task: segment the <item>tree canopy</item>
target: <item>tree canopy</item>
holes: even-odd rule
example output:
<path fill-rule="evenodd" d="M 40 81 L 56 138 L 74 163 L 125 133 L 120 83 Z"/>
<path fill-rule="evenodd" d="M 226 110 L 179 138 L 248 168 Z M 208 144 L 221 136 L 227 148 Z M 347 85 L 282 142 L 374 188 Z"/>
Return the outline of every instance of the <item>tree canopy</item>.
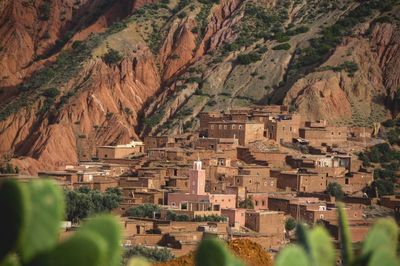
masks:
<path fill-rule="evenodd" d="M 240 202 L 239 203 L 239 207 L 242 208 L 250 209 L 254 209 L 254 204 L 251 198 L 252 197 L 249 197 L 244 200 Z"/>
<path fill-rule="evenodd" d="M 341 185 L 335 182 L 331 182 L 333 183 L 329 183 L 326 190 L 330 196 L 334 196 L 337 200 L 339 200 L 343 199 L 344 195 L 344 193 L 342 189 Z"/>
<path fill-rule="evenodd" d="M 117 208 L 122 198 L 122 192 L 117 188 L 110 188 L 105 192 L 101 192 L 97 190 L 91 190 L 85 187 L 84 187 L 73 190 L 65 190 L 66 210 L 66 218 L 71 221 L 78 221 L 87 217 L 93 214 L 107 212 L 111 211 L 113 209 Z"/>
<path fill-rule="evenodd" d="M 152 218 L 153 218 L 154 214 L 154 213 L 158 213 L 160 212 L 160 208 L 158 205 L 146 203 L 146 204 L 141 205 L 127 210 L 127 215 L 135 217 Z"/>

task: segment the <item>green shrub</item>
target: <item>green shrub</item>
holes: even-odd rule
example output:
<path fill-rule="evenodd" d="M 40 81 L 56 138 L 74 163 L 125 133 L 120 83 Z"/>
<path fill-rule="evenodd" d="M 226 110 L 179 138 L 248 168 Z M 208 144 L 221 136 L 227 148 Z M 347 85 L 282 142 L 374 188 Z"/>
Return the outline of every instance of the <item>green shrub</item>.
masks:
<path fill-rule="evenodd" d="M 250 64 L 258 61 L 261 60 L 261 56 L 257 53 L 255 52 L 252 52 L 248 53 L 244 53 L 237 56 L 236 62 L 241 65 L 248 65 Z"/>
<path fill-rule="evenodd" d="M 166 248 L 150 248 L 143 246 L 136 246 L 126 250 L 123 255 L 123 258 L 126 262 L 129 258 L 138 256 L 143 257 L 147 259 L 151 262 L 166 262 L 172 260 L 174 257 L 172 253 Z M 123 263 L 127 265 L 127 262 Z"/>
<path fill-rule="evenodd" d="M 108 50 L 107 53 L 102 56 L 103 61 L 107 64 L 110 65 L 116 64 L 119 63 L 122 59 L 123 58 L 119 51 L 116 50 L 111 48 L 111 49 Z"/>
<path fill-rule="evenodd" d="M 226 222 L 228 220 L 227 217 L 223 216 L 215 215 L 208 215 L 206 216 L 195 216 L 195 219 L 194 217 L 193 221 L 200 222 Z"/>
<path fill-rule="evenodd" d="M 127 215 L 131 216 L 136 217 L 153 218 L 155 213 L 159 213 L 160 212 L 160 208 L 159 206 L 154 204 L 150 204 L 146 203 L 147 204 L 140 205 L 136 207 L 128 209 L 127 211 Z"/>
<path fill-rule="evenodd" d="M 4 164 L 6 165 L 0 165 L 0 174 L 17 174 L 19 173 L 19 169 L 18 166 L 15 166 L 14 168 L 13 164 L 9 163 Z"/>
<path fill-rule="evenodd" d="M 286 231 L 290 231 L 296 228 L 296 225 L 297 223 L 295 219 L 291 217 L 290 217 L 286 219 L 285 224 L 285 229 Z"/>
<path fill-rule="evenodd" d="M 166 219 L 172 221 L 189 221 L 190 219 L 191 218 L 187 215 L 183 214 L 178 214 L 174 212 L 170 211 L 168 211 L 167 214 Z"/>
<path fill-rule="evenodd" d="M 367 187 L 365 191 L 369 197 L 374 197 L 378 196 L 378 197 L 386 195 L 393 195 L 394 193 L 394 184 L 391 180 L 381 179 L 377 179 L 373 181 L 373 183 L 368 187 Z M 378 193 L 378 195 L 375 194 Z"/>
<path fill-rule="evenodd" d="M 186 16 L 187 18 L 187 13 L 185 11 L 181 11 L 183 12 L 178 13 L 177 17 L 181 19 L 185 18 Z"/>
<path fill-rule="evenodd" d="M 151 128 L 152 127 L 154 127 L 160 123 L 162 118 L 162 113 L 160 112 L 156 113 L 155 113 L 149 117 L 145 118 L 144 121 L 144 125 Z"/>
<path fill-rule="evenodd" d="M 286 42 L 290 40 L 290 36 L 287 35 L 283 33 L 279 33 L 275 35 L 274 38 L 277 42 L 282 43 Z"/>
<path fill-rule="evenodd" d="M 390 129 L 388 133 L 387 134 L 387 138 L 390 144 L 394 145 L 395 144 L 400 145 L 400 128 L 398 127 L 396 128 Z"/>
<path fill-rule="evenodd" d="M 291 47 L 289 43 L 285 43 L 277 45 L 272 48 L 274 50 L 289 50 Z"/>
<path fill-rule="evenodd" d="M 347 61 L 335 67 L 329 66 L 322 67 L 318 70 L 324 71 L 322 70 L 332 70 L 336 72 L 340 72 L 340 71 L 344 70 L 348 73 L 351 78 L 358 69 L 358 65 L 355 62 Z"/>
<path fill-rule="evenodd" d="M 202 3 L 202 4 L 200 12 L 197 14 L 196 19 L 197 25 L 196 30 L 197 36 L 196 40 L 196 44 L 199 45 L 205 34 L 205 33 L 208 23 L 207 19 L 210 13 L 210 11 L 214 3 L 218 2 L 220 1 L 213 1 L 203 0 L 198 2 Z"/>
<path fill-rule="evenodd" d="M 391 119 L 389 119 L 381 123 L 384 127 L 394 127 L 396 124 L 395 120 Z"/>
<path fill-rule="evenodd" d="M 91 190 L 85 187 L 84 187 L 73 190 L 65 190 L 66 210 L 66 216 L 68 220 L 73 221 L 78 221 L 88 217 L 92 215 L 100 213 L 109 212 L 114 209 L 117 208 L 122 199 L 122 192 L 118 189 L 109 189 L 105 192 L 101 192 L 97 190 Z"/>
<path fill-rule="evenodd" d="M 26 183 L 20 183 L 15 180 L 6 180 L 0 184 L 0 204 L 3 217 L 0 221 L 0 265 L 32 265 L 51 266 L 55 265 L 66 266 L 74 265 L 79 266 L 96 266 L 103 265 L 116 266 L 120 265 L 121 251 L 120 245 L 121 237 L 121 231 L 118 221 L 112 216 L 99 216 L 81 225 L 79 229 L 70 237 L 60 242 L 59 236 L 60 224 L 64 217 L 64 208 L 63 193 L 55 183 L 49 180 L 37 180 Z"/>
<path fill-rule="evenodd" d="M 43 92 L 43 96 L 50 98 L 54 98 L 58 96 L 60 93 L 60 91 L 56 88 L 50 88 L 48 89 Z"/>
<path fill-rule="evenodd" d="M 400 158 L 400 151 L 399 151 L 392 149 L 388 143 L 382 143 L 374 146 L 370 148 L 369 149 L 365 154 L 369 159 L 371 162 L 378 163 L 386 163 L 391 161 L 392 160 L 399 160 Z"/>
<path fill-rule="evenodd" d="M 330 196 L 334 196 L 337 200 L 342 200 L 344 196 L 344 191 L 343 193 L 342 187 L 341 185 L 335 182 L 330 182 L 332 183 L 329 183 L 326 190 L 327 192 Z"/>
<path fill-rule="evenodd" d="M 247 197 L 246 199 L 240 202 L 239 203 L 239 208 L 254 209 L 254 205 L 253 201 L 251 197 Z"/>

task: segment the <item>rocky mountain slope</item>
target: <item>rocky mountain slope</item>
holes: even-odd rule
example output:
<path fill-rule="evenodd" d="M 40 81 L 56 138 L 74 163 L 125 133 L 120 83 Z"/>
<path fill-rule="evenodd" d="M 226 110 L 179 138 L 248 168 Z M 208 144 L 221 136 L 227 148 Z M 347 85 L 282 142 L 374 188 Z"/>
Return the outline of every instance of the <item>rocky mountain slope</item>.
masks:
<path fill-rule="evenodd" d="M 10 160 L 24 171 L 33 173 L 44 168 L 53 168 L 93 157 L 97 145 L 124 143 L 148 134 L 172 133 L 184 130 L 194 130 L 198 125 L 197 114 L 202 111 L 226 109 L 260 104 L 284 103 L 311 119 L 327 119 L 330 123 L 364 126 L 398 115 L 400 99 L 400 2 L 396 0 L 334 0 L 143 0 L 7 0 L 0 2 L 0 153 L 4 160 Z"/>

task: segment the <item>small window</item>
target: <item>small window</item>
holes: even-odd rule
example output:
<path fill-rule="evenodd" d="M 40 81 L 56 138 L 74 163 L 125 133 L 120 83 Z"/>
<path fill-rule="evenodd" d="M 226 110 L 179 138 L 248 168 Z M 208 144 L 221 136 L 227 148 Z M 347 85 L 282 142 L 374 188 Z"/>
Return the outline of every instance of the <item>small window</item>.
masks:
<path fill-rule="evenodd" d="M 292 127 L 290 127 L 290 131 L 292 131 Z"/>
<path fill-rule="evenodd" d="M 224 125 L 224 129 L 227 129 L 227 125 Z"/>
<path fill-rule="evenodd" d="M 211 129 L 214 129 L 214 125 L 211 125 Z"/>
<path fill-rule="evenodd" d="M 236 125 L 232 125 L 232 129 L 235 129 L 236 127 Z"/>
<path fill-rule="evenodd" d="M 285 131 L 285 127 L 283 125 L 282 130 Z"/>
<path fill-rule="evenodd" d="M 240 131 L 243 127 L 242 125 L 239 125 L 239 126 Z"/>
<path fill-rule="evenodd" d="M 265 202 L 266 201 L 262 200 L 262 206 L 265 206 Z"/>
<path fill-rule="evenodd" d="M 222 125 L 219 125 L 219 129 L 222 129 Z"/>

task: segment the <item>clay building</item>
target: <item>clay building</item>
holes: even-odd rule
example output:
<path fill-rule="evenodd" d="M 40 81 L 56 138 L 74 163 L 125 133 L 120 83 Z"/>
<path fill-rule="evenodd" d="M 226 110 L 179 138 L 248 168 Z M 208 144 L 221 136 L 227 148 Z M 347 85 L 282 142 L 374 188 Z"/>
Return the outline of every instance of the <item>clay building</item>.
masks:
<path fill-rule="evenodd" d="M 111 177 L 97 176 L 93 176 L 92 178 L 88 179 L 79 179 L 79 175 L 78 177 L 78 182 L 73 183 L 73 188 L 85 187 L 90 189 L 97 190 L 104 192 L 109 188 L 113 188 L 118 187 L 118 180 L 115 178 Z"/>
<path fill-rule="evenodd" d="M 347 173 L 346 175 L 339 177 L 328 177 L 327 180 L 328 183 L 335 182 L 341 185 L 341 186 L 343 190 L 346 194 L 352 194 L 356 192 L 363 191 L 364 188 L 370 185 L 373 181 L 373 174 L 370 172 L 350 172 L 352 173 Z"/>
<path fill-rule="evenodd" d="M 179 161 L 184 159 L 187 150 L 182 148 L 150 148 L 148 149 L 147 149 L 149 160 L 159 161 L 167 160 L 172 161 Z"/>
<path fill-rule="evenodd" d="M 266 166 L 266 165 L 281 168 L 286 166 L 286 158 L 289 154 L 285 152 L 282 152 L 275 148 L 267 148 L 261 145 L 255 142 L 245 147 L 237 147 L 237 158 L 248 164 L 254 164 Z"/>
<path fill-rule="evenodd" d="M 318 198 L 312 197 L 297 197 L 293 194 L 274 194 L 268 196 L 268 208 L 271 210 L 278 211 L 282 211 L 286 213 L 287 214 L 291 213 L 290 212 L 289 206 L 292 204 L 296 204 L 296 205 L 305 203 L 310 204 L 318 204 L 321 202 Z"/>
<path fill-rule="evenodd" d="M 381 196 L 379 204 L 388 208 L 393 209 L 395 217 L 398 222 L 400 222 L 400 196 L 396 195 L 392 195 L 388 196 Z"/>
<path fill-rule="evenodd" d="M 361 127 L 350 127 L 348 130 L 348 136 L 350 139 L 358 141 L 369 140 L 372 136 L 374 132 L 374 130 L 373 128 Z"/>
<path fill-rule="evenodd" d="M 168 189 L 172 189 L 183 192 L 188 192 L 189 190 L 188 184 L 189 180 L 189 178 L 185 176 L 180 176 L 182 177 L 176 176 L 172 177 L 169 177 L 167 181 L 166 182 L 165 188 Z"/>
<path fill-rule="evenodd" d="M 193 167 L 189 172 L 189 193 L 168 193 L 168 205 L 176 207 L 182 208 L 182 206 L 188 202 L 208 202 L 214 205 L 218 205 L 219 209 L 226 208 L 236 208 L 236 194 L 216 194 L 206 193 L 205 189 L 206 183 L 206 171 L 202 167 L 202 162 L 198 160 L 194 162 Z"/>
<path fill-rule="evenodd" d="M 304 155 L 300 158 L 288 157 L 287 163 L 293 168 L 307 168 L 314 169 L 327 167 L 325 168 L 342 168 L 347 171 L 351 171 L 351 167 L 352 159 L 350 155 L 341 155 L 336 154 L 332 155 Z"/>
<path fill-rule="evenodd" d="M 194 142 L 198 137 L 199 136 L 197 134 L 187 133 L 184 134 L 174 135 L 152 136 L 148 136 L 144 138 L 145 151 L 146 153 L 149 149 L 166 148 L 170 148 L 189 147 L 193 141 Z"/>
<path fill-rule="evenodd" d="M 267 210 L 268 208 L 268 193 L 260 192 L 249 192 L 251 193 L 247 193 L 247 198 L 250 198 L 253 203 L 254 209 L 257 210 Z"/>
<path fill-rule="evenodd" d="M 73 188 L 73 184 L 77 182 L 78 182 L 78 176 L 77 171 L 42 171 L 37 173 L 40 178 L 50 178 L 56 181 L 58 185 L 62 186 L 61 187 L 70 189 Z"/>
<path fill-rule="evenodd" d="M 315 146 L 332 145 L 341 144 L 347 141 L 348 127 L 337 127 L 327 126 L 325 121 L 318 121 L 316 122 L 306 122 L 305 127 L 299 128 L 299 137 L 307 140 L 311 146 Z"/>
<path fill-rule="evenodd" d="M 239 145 L 246 145 L 253 141 L 260 140 L 264 139 L 264 124 L 259 122 L 255 122 L 247 121 L 243 122 L 239 121 L 222 121 L 218 122 L 208 122 L 208 137 L 213 138 L 231 138 L 238 139 Z"/>
<path fill-rule="evenodd" d="M 273 117 L 269 117 L 271 118 L 267 121 L 266 128 L 266 137 L 274 140 L 278 142 L 292 142 L 293 138 L 299 138 L 299 129 L 302 124 L 302 118 L 300 114 L 295 114 L 287 115 L 280 115 Z"/>
<path fill-rule="evenodd" d="M 204 137 L 196 140 L 194 144 L 194 148 L 197 149 L 207 149 L 216 151 L 231 150 L 236 149 L 236 148 L 239 144 L 239 140 L 236 138 L 204 138 Z"/>
<path fill-rule="evenodd" d="M 200 125 L 199 129 L 201 137 L 202 136 L 207 136 L 208 128 L 208 126 L 210 122 L 216 122 L 231 119 L 222 112 L 203 112 L 199 114 Z"/>
<path fill-rule="evenodd" d="M 363 241 L 367 235 L 368 232 L 372 225 L 372 221 L 358 220 L 349 220 L 348 223 L 349 230 L 352 243 L 358 243 Z M 336 241 L 336 243 L 340 243 L 342 242 L 341 237 L 340 228 L 339 224 L 337 220 L 332 220 L 328 221 L 322 220 L 324 223 L 325 227 L 331 235 Z"/>
<path fill-rule="evenodd" d="M 123 188 L 142 188 L 155 189 L 159 189 L 161 186 L 160 180 L 150 176 L 136 177 L 132 177 L 129 176 L 125 177 L 120 177 L 118 183 L 119 181 L 119 186 Z"/>
<path fill-rule="evenodd" d="M 137 141 L 132 141 L 131 143 L 122 145 L 110 146 L 99 146 L 97 149 L 97 157 L 102 160 L 107 159 L 120 159 L 128 157 L 130 155 L 140 154 L 145 152 L 143 142 Z"/>
<path fill-rule="evenodd" d="M 265 234 L 281 236 L 283 237 L 284 233 L 284 228 L 285 218 L 283 212 L 273 211 L 257 210 L 259 211 L 253 210 L 247 210 L 245 216 L 245 226 L 250 229 L 256 232 Z"/>
<path fill-rule="evenodd" d="M 289 188 L 293 191 L 304 192 L 325 192 L 327 184 L 327 179 L 326 175 L 317 174 L 317 173 L 308 172 L 302 169 L 297 170 L 289 171 L 276 171 L 273 175 L 277 176 L 277 187 L 281 189 L 285 189 Z"/>
<path fill-rule="evenodd" d="M 262 122 L 265 126 L 270 117 L 281 115 L 285 115 L 289 114 L 288 106 L 284 105 L 269 105 L 267 106 L 257 106 L 250 108 L 232 109 L 227 111 L 217 112 L 204 112 L 199 114 L 200 124 L 199 130 L 201 135 L 207 136 L 209 123 L 214 122 L 231 121 L 248 122 L 246 121 Z"/>
<path fill-rule="evenodd" d="M 239 227 L 245 226 L 245 219 L 246 209 L 233 208 L 231 209 L 222 209 L 221 211 L 221 215 L 228 217 L 229 226 L 236 228 L 241 228 Z"/>
<path fill-rule="evenodd" d="M 240 186 L 245 187 L 247 192 L 275 192 L 277 189 L 277 180 L 276 178 L 260 175 L 239 175 L 235 177 L 234 176 L 233 181 L 234 181 L 232 185 L 235 186 Z"/>
<path fill-rule="evenodd" d="M 238 167 L 239 172 L 237 173 L 240 175 L 261 175 L 266 177 L 270 177 L 270 173 L 271 171 L 270 167 L 263 166 L 257 165 L 243 165 Z"/>

